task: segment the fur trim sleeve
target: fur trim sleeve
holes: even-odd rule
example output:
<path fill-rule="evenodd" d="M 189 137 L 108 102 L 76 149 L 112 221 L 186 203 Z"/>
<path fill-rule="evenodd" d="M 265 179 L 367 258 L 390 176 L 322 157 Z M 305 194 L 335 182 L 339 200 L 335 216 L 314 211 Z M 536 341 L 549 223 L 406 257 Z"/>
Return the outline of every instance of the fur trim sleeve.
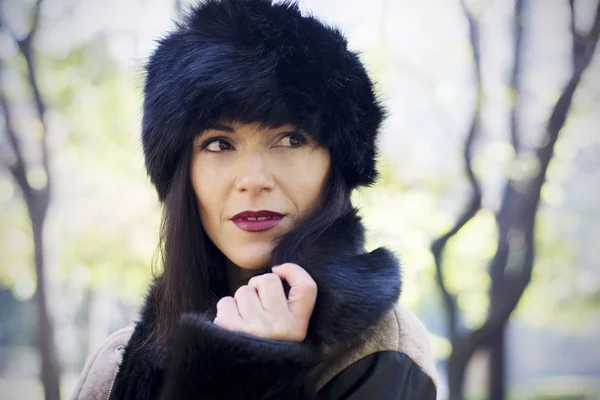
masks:
<path fill-rule="evenodd" d="M 167 364 L 164 391 L 164 398 L 171 399 L 235 399 L 310 399 L 314 393 L 314 385 L 308 382 L 308 373 L 320 360 L 318 352 L 304 343 L 276 341 L 230 331 L 214 325 L 206 315 L 196 314 L 187 314 L 182 317 L 180 325 L 173 336 L 172 353 Z"/>

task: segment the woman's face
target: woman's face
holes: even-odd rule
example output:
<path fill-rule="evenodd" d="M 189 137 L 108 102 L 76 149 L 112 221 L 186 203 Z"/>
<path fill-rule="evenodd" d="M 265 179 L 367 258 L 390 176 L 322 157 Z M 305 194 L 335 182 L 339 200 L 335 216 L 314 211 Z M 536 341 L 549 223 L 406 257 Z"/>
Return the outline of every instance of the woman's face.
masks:
<path fill-rule="evenodd" d="M 242 269 L 255 271 L 266 268 L 277 238 L 294 228 L 319 205 L 330 172 L 330 155 L 327 149 L 317 146 L 308 134 L 301 132 L 291 125 L 285 125 L 278 128 L 265 128 L 258 124 L 251 124 L 232 122 L 218 124 L 204 131 L 194 139 L 191 166 L 191 178 L 198 205 L 203 228 L 211 240 L 231 262 Z"/>

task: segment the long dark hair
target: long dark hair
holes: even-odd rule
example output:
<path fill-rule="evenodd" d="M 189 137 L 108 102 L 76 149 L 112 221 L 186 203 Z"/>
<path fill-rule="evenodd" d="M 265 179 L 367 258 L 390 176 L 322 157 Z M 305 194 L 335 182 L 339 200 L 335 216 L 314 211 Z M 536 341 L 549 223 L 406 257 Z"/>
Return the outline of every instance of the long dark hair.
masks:
<path fill-rule="evenodd" d="M 225 257 L 207 236 L 202 227 L 196 200 L 191 184 L 190 173 L 191 149 L 189 145 L 181 157 L 163 205 L 163 214 L 160 232 L 159 255 L 157 260 L 162 266 L 161 271 L 155 271 L 154 288 L 154 325 L 146 343 L 152 351 L 160 352 L 183 313 L 190 312 L 209 312 L 213 311 L 219 299 L 230 294 L 225 265 Z M 285 252 L 278 251 L 277 246 L 273 252 L 274 258 L 284 261 L 286 257 L 314 240 L 340 217 L 351 210 L 350 191 L 333 159 L 328 184 L 322 197 L 322 202 L 315 212 L 292 231 L 278 239 L 284 240 L 292 234 L 294 246 L 286 246 Z"/>

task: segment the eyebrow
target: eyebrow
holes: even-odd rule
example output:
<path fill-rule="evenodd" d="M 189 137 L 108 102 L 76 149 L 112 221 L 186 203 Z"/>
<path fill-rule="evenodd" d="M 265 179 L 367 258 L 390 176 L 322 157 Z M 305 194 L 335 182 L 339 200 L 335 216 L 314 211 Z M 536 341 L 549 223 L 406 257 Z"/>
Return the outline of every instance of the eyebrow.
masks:
<path fill-rule="evenodd" d="M 236 129 L 231 126 L 222 124 L 223 123 L 215 123 L 208 125 L 203 129 L 203 133 L 204 132 L 208 130 L 214 130 L 221 131 L 229 133 L 235 133 Z M 308 133 L 301 129 L 299 129 L 294 127 L 294 129 L 289 130 L 289 133 L 293 133 L 306 134 Z M 286 125 L 285 123 L 275 127 L 272 127 L 272 129 L 278 129 L 282 126 Z"/>

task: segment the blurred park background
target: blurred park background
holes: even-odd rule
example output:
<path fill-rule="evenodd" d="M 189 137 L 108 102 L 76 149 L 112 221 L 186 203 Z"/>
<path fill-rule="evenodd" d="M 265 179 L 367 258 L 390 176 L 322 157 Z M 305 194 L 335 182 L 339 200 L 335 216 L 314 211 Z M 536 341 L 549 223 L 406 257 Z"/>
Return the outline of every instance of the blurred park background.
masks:
<path fill-rule="evenodd" d="M 376 186 L 356 192 L 354 202 L 360 207 L 369 231 L 369 247 L 386 245 L 401 256 L 404 276 L 401 302 L 418 314 L 429 330 L 440 376 L 439 399 L 600 399 L 600 55 L 597 46 L 600 24 L 598 0 L 303 0 L 300 7 L 340 27 L 368 67 L 390 114 L 380 139 L 382 177 Z M 152 274 L 151 265 L 157 244 L 160 207 L 145 173 L 139 139 L 144 62 L 161 34 L 173 26 L 173 20 L 189 4 L 182 0 L 0 0 L 0 32 L 0 399 L 43 400 L 68 399 L 86 358 L 111 332 L 132 323 Z"/>

